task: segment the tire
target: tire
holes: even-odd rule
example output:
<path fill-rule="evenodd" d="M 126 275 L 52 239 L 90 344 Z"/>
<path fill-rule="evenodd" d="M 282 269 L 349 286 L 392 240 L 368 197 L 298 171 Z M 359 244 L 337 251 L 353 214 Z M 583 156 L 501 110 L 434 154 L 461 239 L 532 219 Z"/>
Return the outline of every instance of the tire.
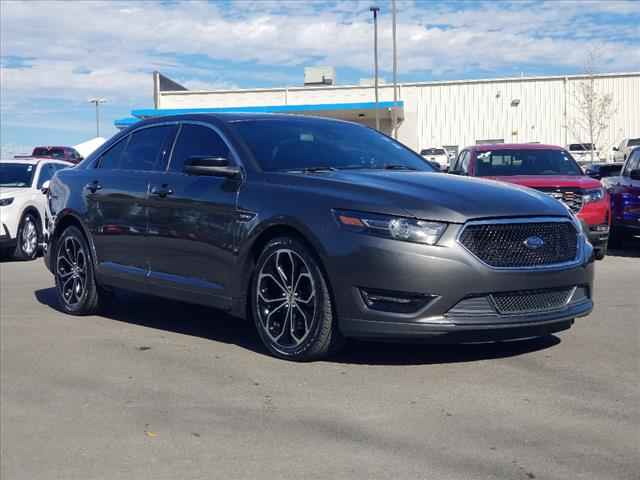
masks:
<path fill-rule="evenodd" d="M 64 230 L 55 244 L 55 250 L 52 265 L 54 272 L 57 296 L 61 307 L 64 312 L 74 315 L 88 315 L 96 313 L 99 309 L 100 303 L 100 295 L 95 280 L 93 263 L 88 244 L 82 232 L 77 227 L 71 226 Z"/>
<path fill-rule="evenodd" d="M 13 253 L 13 258 L 21 260 L 32 260 L 36 258 L 38 254 L 40 244 L 42 240 L 42 230 L 41 223 L 36 215 L 27 212 L 21 219 L 17 232 L 15 249 Z"/>
<path fill-rule="evenodd" d="M 605 257 L 607 253 L 607 245 L 605 245 L 594 250 L 594 258 L 597 260 L 603 260 Z"/>
<path fill-rule="evenodd" d="M 252 315 L 261 340 L 272 355 L 281 358 L 296 361 L 310 361 L 324 358 L 337 351 L 344 344 L 344 339 L 338 330 L 327 282 L 319 266 L 319 262 L 307 246 L 297 239 L 289 237 L 281 237 L 270 241 L 263 250 L 257 262 L 249 294 Z"/>

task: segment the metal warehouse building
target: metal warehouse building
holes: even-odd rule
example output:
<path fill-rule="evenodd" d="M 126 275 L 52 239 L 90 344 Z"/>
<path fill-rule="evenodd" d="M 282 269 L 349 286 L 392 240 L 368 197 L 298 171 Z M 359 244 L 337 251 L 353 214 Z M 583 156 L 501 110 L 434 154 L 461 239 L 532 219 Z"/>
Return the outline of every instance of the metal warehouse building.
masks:
<path fill-rule="evenodd" d="M 393 85 L 385 84 L 379 86 L 378 114 L 381 120 L 381 130 L 391 134 L 392 108 L 396 109 L 398 124 L 398 139 L 416 151 L 429 147 L 442 146 L 456 152 L 467 145 L 491 142 L 537 142 L 564 145 L 576 142 L 588 142 L 589 138 L 577 138 L 568 126 L 578 114 L 575 94 L 577 86 L 589 78 L 584 76 L 549 76 L 398 84 L 398 101 L 393 105 Z M 154 109 L 133 110 L 132 117 L 116 121 L 116 126 L 122 128 L 143 118 L 167 114 L 233 111 L 289 113 L 326 116 L 375 125 L 376 106 L 373 85 L 311 85 L 296 87 L 202 91 L 189 90 L 156 72 L 154 76 Z M 612 95 L 616 111 L 598 145 L 601 151 L 607 151 L 624 137 L 640 135 L 640 72 L 596 75 L 594 84 L 599 93 Z"/>

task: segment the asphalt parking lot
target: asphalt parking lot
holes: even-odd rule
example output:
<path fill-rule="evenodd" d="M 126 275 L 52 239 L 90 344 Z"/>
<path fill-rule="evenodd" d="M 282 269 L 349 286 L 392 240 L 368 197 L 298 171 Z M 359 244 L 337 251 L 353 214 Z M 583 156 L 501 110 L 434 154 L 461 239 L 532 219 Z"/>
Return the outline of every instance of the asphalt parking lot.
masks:
<path fill-rule="evenodd" d="M 308 364 L 287 363 L 267 356 L 250 324 L 237 321 L 210 309 L 136 295 L 119 295 L 117 304 L 102 316 L 76 318 L 57 312 L 52 281 L 41 260 L 27 263 L 6 261 L 0 264 L 1 414 L 1 479 L 161 479 L 232 478 L 537 479 L 639 479 L 640 472 L 640 239 L 597 264 L 596 309 L 591 316 L 579 320 L 571 330 L 543 340 L 501 344 L 454 346 L 398 345 L 351 342 L 349 350 L 331 361 Z"/>

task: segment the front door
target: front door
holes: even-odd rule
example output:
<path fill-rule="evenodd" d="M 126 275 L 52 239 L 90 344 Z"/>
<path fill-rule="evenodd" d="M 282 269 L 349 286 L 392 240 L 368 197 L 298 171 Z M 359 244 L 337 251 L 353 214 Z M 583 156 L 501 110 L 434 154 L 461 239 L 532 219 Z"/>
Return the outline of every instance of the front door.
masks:
<path fill-rule="evenodd" d="M 149 207 L 148 248 L 150 266 L 149 281 L 152 286 L 164 289 L 164 294 L 191 301 L 225 307 L 230 300 L 229 280 L 234 271 L 235 259 L 236 198 L 242 180 L 211 176 L 196 176 L 183 173 L 184 161 L 191 157 L 224 157 L 234 162 L 228 145 L 217 131 L 203 124 L 184 123 L 179 131 L 167 173 L 153 175 L 150 185 L 148 203 Z"/>

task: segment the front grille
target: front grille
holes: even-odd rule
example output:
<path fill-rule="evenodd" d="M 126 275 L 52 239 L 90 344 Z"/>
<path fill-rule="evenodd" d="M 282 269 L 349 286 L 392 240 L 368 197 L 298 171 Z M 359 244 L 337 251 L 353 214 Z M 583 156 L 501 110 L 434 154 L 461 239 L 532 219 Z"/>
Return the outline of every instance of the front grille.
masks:
<path fill-rule="evenodd" d="M 464 228 L 459 240 L 462 245 L 479 259 L 490 266 L 497 268 L 531 268 L 549 266 L 574 261 L 578 254 L 577 239 L 578 233 L 570 221 L 542 221 L 538 222 L 500 223 L 471 223 Z"/>
<path fill-rule="evenodd" d="M 566 205 L 575 213 L 579 212 L 582 208 L 583 204 L 583 192 L 579 189 L 572 189 L 562 188 L 548 189 L 542 188 L 538 190 L 562 202 Z"/>
<path fill-rule="evenodd" d="M 573 288 L 560 289 L 536 291 L 529 291 L 517 293 L 495 294 L 491 296 L 496 308 L 500 314 L 516 314 L 523 313 L 540 312 L 558 309 L 564 307 L 568 302 L 573 292 Z"/>

